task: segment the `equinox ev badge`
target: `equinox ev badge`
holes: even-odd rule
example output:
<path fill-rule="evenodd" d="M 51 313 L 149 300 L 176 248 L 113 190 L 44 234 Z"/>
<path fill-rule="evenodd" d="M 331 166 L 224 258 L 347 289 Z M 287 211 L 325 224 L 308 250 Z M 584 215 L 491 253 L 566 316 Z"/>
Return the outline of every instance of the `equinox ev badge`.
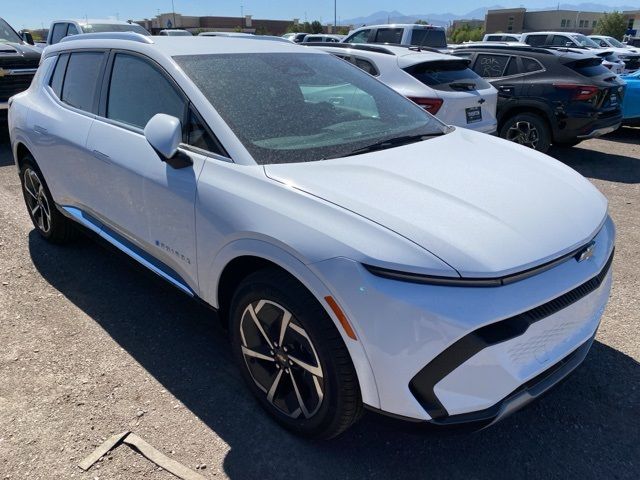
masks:
<path fill-rule="evenodd" d="M 582 250 L 576 254 L 576 259 L 579 263 L 580 262 L 587 260 L 593 256 L 594 254 L 595 246 L 595 242 L 592 242 L 589 244 Z"/>

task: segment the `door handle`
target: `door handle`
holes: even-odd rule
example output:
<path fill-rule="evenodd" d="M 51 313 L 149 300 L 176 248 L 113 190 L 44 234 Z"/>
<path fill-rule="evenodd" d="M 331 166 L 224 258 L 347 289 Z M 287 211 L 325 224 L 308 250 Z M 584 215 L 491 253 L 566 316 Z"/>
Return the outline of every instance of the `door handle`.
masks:
<path fill-rule="evenodd" d="M 44 135 L 48 134 L 48 130 L 47 129 L 43 127 L 38 125 L 34 125 L 34 131 L 39 134 Z"/>
<path fill-rule="evenodd" d="M 94 156 L 95 157 L 99 160 L 105 163 L 110 164 L 112 163 L 111 160 L 110 156 L 101 152 L 97 150 L 93 150 L 92 152 Z"/>

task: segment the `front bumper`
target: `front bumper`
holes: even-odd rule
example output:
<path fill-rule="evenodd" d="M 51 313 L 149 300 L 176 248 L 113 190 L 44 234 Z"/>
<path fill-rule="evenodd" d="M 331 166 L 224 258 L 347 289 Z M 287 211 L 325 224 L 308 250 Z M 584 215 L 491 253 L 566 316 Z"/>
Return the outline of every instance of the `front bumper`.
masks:
<path fill-rule="evenodd" d="M 344 258 L 338 258 L 315 264 L 317 270 L 353 325 L 357 336 L 364 346 L 375 379 L 380 410 L 396 416 L 442 424 L 479 421 L 491 424 L 544 392 L 565 375 L 545 374 L 560 364 L 567 375 L 582 359 L 577 353 L 593 337 L 607 302 L 612 278 L 608 263 L 613 251 L 615 228 L 608 218 L 596 238 L 593 258 L 580 262 L 571 258 L 553 268 L 521 281 L 497 287 L 466 287 L 418 284 L 376 277 L 358 263 Z M 532 316 L 537 320 L 515 326 L 507 320 Z M 486 342 L 478 348 L 476 341 L 478 337 Z M 598 282 L 586 291 L 584 284 Z M 461 340 L 476 336 L 475 340 L 467 343 Z"/>

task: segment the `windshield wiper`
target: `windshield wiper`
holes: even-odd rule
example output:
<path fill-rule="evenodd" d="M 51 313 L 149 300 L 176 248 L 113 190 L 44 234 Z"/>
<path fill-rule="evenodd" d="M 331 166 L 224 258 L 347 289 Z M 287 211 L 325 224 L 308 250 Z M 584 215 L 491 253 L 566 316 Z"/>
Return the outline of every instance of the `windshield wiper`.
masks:
<path fill-rule="evenodd" d="M 411 135 L 397 137 L 388 139 L 368 145 L 352 151 L 342 156 L 345 157 L 357 155 L 386 149 L 417 142 L 424 140 L 428 138 L 442 135 L 445 133 L 438 133 Z"/>

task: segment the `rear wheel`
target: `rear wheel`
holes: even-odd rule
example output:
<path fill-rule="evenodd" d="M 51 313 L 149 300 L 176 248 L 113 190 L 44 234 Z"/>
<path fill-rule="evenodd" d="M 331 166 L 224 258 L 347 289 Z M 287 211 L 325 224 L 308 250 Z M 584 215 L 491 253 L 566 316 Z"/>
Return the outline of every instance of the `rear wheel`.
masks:
<path fill-rule="evenodd" d="M 335 326 L 322 307 L 304 287 L 286 273 L 277 269 L 265 269 L 249 276 L 242 282 L 232 300 L 231 313 L 231 332 L 234 354 L 247 384 L 265 410 L 282 426 L 300 435 L 315 438 L 332 438 L 351 426 L 361 416 L 362 404 L 356 373 L 345 345 Z"/>
<path fill-rule="evenodd" d="M 73 223 L 58 211 L 40 170 L 31 156 L 26 156 L 22 161 L 22 165 L 20 169 L 20 177 L 23 194 L 29 215 L 38 233 L 49 242 L 60 244 L 68 243 L 76 237 L 77 231 L 74 227 Z"/>
<path fill-rule="evenodd" d="M 500 137 L 528 147 L 544 153 L 550 148 L 551 139 L 549 129 L 544 119 L 537 115 L 524 113 L 522 114 L 517 114 L 507 119 L 503 124 L 500 130 Z"/>

